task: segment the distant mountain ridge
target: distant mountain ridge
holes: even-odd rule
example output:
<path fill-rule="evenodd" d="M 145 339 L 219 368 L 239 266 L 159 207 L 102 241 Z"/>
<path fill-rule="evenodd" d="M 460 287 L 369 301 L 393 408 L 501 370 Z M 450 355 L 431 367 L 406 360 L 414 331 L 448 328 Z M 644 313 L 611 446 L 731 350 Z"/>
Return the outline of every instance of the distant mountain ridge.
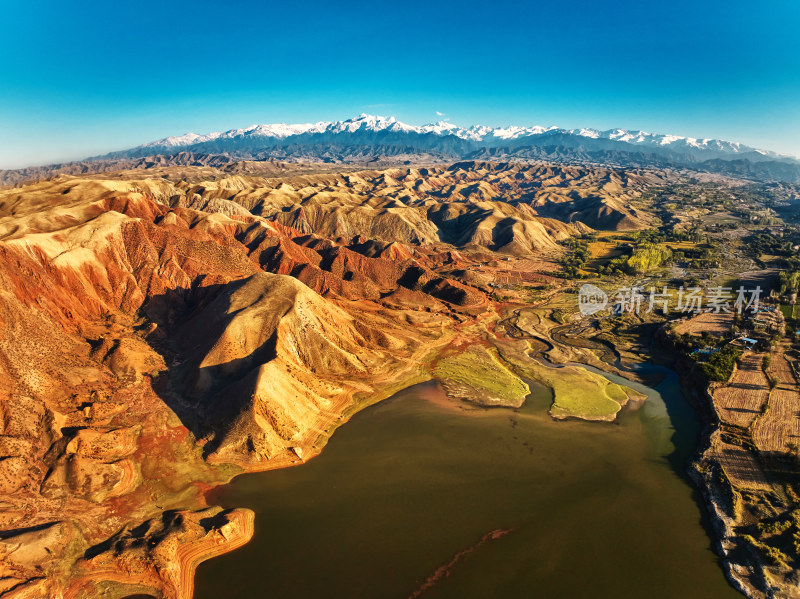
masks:
<path fill-rule="evenodd" d="M 771 159 L 792 159 L 769 151 L 757 149 L 735 142 L 707 138 L 703 139 L 620 129 L 598 130 L 589 128 L 575 129 L 564 129 L 556 127 L 528 126 L 493 127 L 482 125 L 475 125 L 464 128 L 446 121 L 419 126 L 409 125 L 390 117 L 363 114 L 357 117 L 342 121 L 299 124 L 264 124 L 201 135 L 190 133 L 179 136 L 168 137 L 139 146 L 124 153 L 131 153 L 140 150 L 146 151 L 193 147 L 203 144 L 223 144 L 230 139 L 232 147 L 238 141 L 259 139 L 286 142 L 299 141 L 300 136 L 306 139 L 318 136 L 323 139 L 332 136 L 368 136 L 379 133 L 386 137 L 418 136 L 453 137 L 484 147 L 518 146 L 532 144 L 541 146 L 540 140 L 549 141 L 561 137 L 585 138 L 600 143 L 605 141 L 690 154 L 707 159 L 730 155 L 740 156 L 753 154 Z"/>
<path fill-rule="evenodd" d="M 294 124 L 266 124 L 205 134 L 189 133 L 164 138 L 135 147 L 71 163 L 4 171 L 0 170 L 0 184 L 12 184 L 59 174 L 87 174 L 120 169 L 139 169 L 160 166 L 205 165 L 219 168 L 244 161 L 339 165 L 374 168 L 396 165 L 451 163 L 466 160 L 509 162 L 538 162 L 567 165 L 595 165 L 628 168 L 684 169 L 744 178 L 762 182 L 800 183 L 800 160 L 736 142 L 616 129 L 604 130 L 530 126 L 495 127 L 476 125 L 464 128 L 446 121 L 418 126 L 406 124 L 395 118 L 363 114 L 357 117 L 341 121 Z"/>
<path fill-rule="evenodd" d="M 676 168 L 710 172 L 765 181 L 800 182 L 800 160 L 732 141 L 613 129 L 602 131 L 588 128 L 576 129 L 536 126 L 493 127 L 482 125 L 461 127 L 446 121 L 418 126 L 406 124 L 392 117 L 363 114 L 357 117 L 341 121 L 294 124 L 276 124 L 258 125 L 201 135 L 194 133 L 168 137 L 133 148 L 100 156 L 95 159 L 133 159 L 158 154 L 181 152 L 227 156 L 235 160 L 272 160 L 374 165 L 394 163 L 452 162 L 462 160 L 543 161 L 561 164 L 587 164 L 639 168 Z"/>

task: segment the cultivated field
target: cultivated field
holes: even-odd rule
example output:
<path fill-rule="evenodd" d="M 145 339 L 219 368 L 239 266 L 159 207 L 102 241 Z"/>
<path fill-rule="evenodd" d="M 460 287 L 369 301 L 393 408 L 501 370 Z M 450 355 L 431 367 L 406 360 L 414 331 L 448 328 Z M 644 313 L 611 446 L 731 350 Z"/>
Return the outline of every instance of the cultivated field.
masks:
<path fill-rule="evenodd" d="M 709 452 L 719 462 L 734 487 L 769 491 L 771 488 L 762 469 L 753 452 L 739 446 L 717 441 Z"/>
<path fill-rule="evenodd" d="M 769 395 L 769 382 L 762 369 L 764 354 L 756 353 L 747 353 L 743 357 L 739 366 L 728 384 L 716 390 L 713 395 L 714 403 L 721 421 L 728 424 L 748 428 L 762 411 Z"/>
<path fill-rule="evenodd" d="M 767 371 L 770 376 L 777 381 L 777 386 L 772 390 L 767 411 L 754 425 L 752 433 L 753 440 L 758 449 L 765 452 L 786 452 L 788 443 L 800 444 L 800 393 L 794 376 L 784 354 L 786 349 L 785 344 L 777 351 L 772 353 L 770 365 Z"/>
<path fill-rule="evenodd" d="M 733 313 L 721 313 L 707 312 L 686 320 L 677 325 L 675 329 L 676 333 L 681 334 L 687 333 L 698 336 L 705 332 L 715 335 L 722 335 L 731 329 L 733 322 Z"/>

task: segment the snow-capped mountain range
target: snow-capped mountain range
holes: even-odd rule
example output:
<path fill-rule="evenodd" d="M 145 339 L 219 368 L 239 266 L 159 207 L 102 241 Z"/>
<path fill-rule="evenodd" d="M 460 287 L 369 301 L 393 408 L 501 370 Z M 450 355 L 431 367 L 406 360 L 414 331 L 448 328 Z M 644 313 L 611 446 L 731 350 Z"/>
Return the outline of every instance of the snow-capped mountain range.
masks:
<path fill-rule="evenodd" d="M 616 168 L 661 169 L 719 174 L 752 181 L 800 183 L 800 159 L 750 147 L 736 142 L 616 129 L 605 130 L 531 126 L 496 127 L 481 125 L 462 127 L 447 121 L 416 126 L 403 123 L 395 118 L 363 114 L 348 120 L 299 124 L 266 124 L 205 134 L 189 133 L 165 138 L 128 149 L 69 163 L 0 172 L 0 184 L 11 184 L 61 173 L 103 172 L 116 169 L 186 166 L 234 168 L 243 161 L 291 163 L 309 166 L 320 163 L 382 168 L 405 165 L 450 164 L 465 161 L 514 162 L 562 165 L 586 165 Z"/>
<path fill-rule="evenodd" d="M 126 150 L 89 158 L 85 162 L 132 160 L 142 160 L 162 164 L 203 164 L 225 162 L 274 160 L 299 163 L 357 164 L 374 167 L 408 164 L 449 163 L 472 160 L 501 162 L 510 161 L 597 165 L 625 168 L 665 168 L 717 173 L 755 180 L 800 182 L 800 160 L 730 141 L 686 137 L 620 129 L 601 130 L 534 126 L 495 127 L 483 125 L 464 127 L 445 121 L 424 125 L 409 125 L 394 118 L 364 114 L 347 120 L 298 124 L 265 124 L 205 134 L 190 133 L 161 139 Z"/>
<path fill-rule="evenodd" d="M 465 128 L 446 121 L 419 126 L 406 124 L 395 118 L 363 114 L 357 117 L 341 121 L 298 124 L 264 124 L 201 135 L 193 133 L 169 137 L 145 144 L 133 149 L 182 149 L 225 140 L 286 140 L 298 136 L 323 136 L 329 139 L 330 135 L 387 133 L 414 135 L 450 136 L 486 147 L 498 147 L 513 141 L 517 147 L 521 139 L 536 143 L 538 139 L 566 136 L 591 140 L 604 140 L 681 153 L 718 155 L 757 154 L 773 158 L 787 158 L 768 151 L 755 149 L 736 142 L 713 139 L 703 139 L 620 129 L 598 130 L 589 128 L 575 129 L 563 129 L 556 127 L 526 126 L 493 127 L 482 125 L 475 125 Z"/>

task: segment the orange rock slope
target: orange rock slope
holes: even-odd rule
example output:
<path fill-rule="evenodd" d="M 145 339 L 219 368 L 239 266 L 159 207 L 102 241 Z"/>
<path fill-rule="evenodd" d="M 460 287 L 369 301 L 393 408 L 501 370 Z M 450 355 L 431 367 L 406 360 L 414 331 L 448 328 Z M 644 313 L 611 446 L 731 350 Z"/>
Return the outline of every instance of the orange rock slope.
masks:
<path fill-rule="evenodd" d="M 177 598 L 191 596 L 193 569 L 202 560 L 245 543 L 252 532 L 252 513 L 208 511 L 203 492 L 242 471 L 286 466 L 317 454 L 331 431 L 358 407 L 422 376 L 420 367 L 431 354 L 495 309 L 487 297 L 488 287 L 448 273 L 468 273 L 474 262 L 451 246 L 406 244 L 384 239 L 320 237 L 239 209 L 188 209 L 185 197 L 170 195 L 178 183 L 165 180 L 83 179 L 63 178 L 0 191 L 0 531 L 0 597 L 122 597 L 142 592 Z"/>

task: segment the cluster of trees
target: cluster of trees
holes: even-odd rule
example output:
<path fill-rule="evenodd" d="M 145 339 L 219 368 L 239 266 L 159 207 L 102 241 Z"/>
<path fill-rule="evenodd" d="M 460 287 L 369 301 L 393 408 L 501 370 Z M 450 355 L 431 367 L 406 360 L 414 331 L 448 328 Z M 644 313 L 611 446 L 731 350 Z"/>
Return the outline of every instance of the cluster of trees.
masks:
<path fill-rule="evenodd" d="M 705 376 L 712 381 L 727 381 L 731 376 L 735 366 L 741 358 L 742 352 L 734 346 L 726 345 L 721 349 L 708 357 L 707 361 L 700 363 L 699 367 Z"/>
<path fill-rule="evenodd" d="M 717 339 L 708 334 L 704 334 L 699 337 L 689 333 L 679 334 L 673 332 L 672 337 L 674 342 L 678 348 L 688 355 L 693 351 L 697 349 L 711 348 L 715 347 Z"/>
<path fill-rule="evenodd" d="M 735 207 L 737 203 L 737 198 L 733 196 L 725 189 L 720 188 L 718 184 L 708 182 L 703 183 L 697 182 L 686 184 L 669 184 L 658 188 L 652 196 L 665 200 L 683 209 L 695 207 L 706 207 L 713 210 L 725 209 L 729 210 Z M 648 194 L 648 198 L 652 197 Z"/>
<path fill-rule="evenodd" d="M 788 229 L 777 235 L 765 230 L 749 236 L 745 239 L 745 244 L 748 252 L 752 257 L 757 258 L 764 254 L 781 257 L 785 259 L 795 259 L 797 252 L 794 248 L 800 244 L 800 231 L 792 229 Z"/>
<path fill-rule="evenodd" d="M 591 257 L 591 253 L 588 246 L 589 240 L 586 236 L 578 238 L 570 238 L 564 244 L 569 250 L 566 255 L 562 258 L 561 263 L 565 270 L 565 276 L 572 278 L 581 278 L 580 270 Z"/>
<path fill-rule="evenodd" d="M 701 227 L 695 227 L 677 230 L 672 227 L 667 226 L 656 229 L 648 229 L 636 232 L 628 236 L 633 245 L 648 244 L 671 242 L 700 242 L 703 238 Z"/>
<path fill-rule="evenodd" d="M 634 246 L 641 244 L 661 243 L 667 241 L 667 235 L 665 232 L 658 229 L 646 229 L 632 233 L 627 237 Z"/>
<path fill-rule="evenodd" d="M 705 269 L 718 267 L 720 260 L 716 247 L 711 244 L 707 244 L 703 247 L 691 248 L 686 248 L 675 252 L 673 257 L 676 262 L 687 262 L 690 268 Z"/>
<path fill-rule="evenodd" d="M 674 229 L 670 229 L 666 234 L 666 240 L 669 242 L 685 242 L 700 243 L 705 241 L 706 237 L 703 233 L 703 228 L 699 226 L 694 226 L 692 227 L 678 230 Z"/>
<path fill-rule="evenodd" d="M 611 260 L 607 264 L 599 266 L 598 269 L 599 274 L 604 275 L 613 275 L 611 276 L 619 275 L 630 274 L 631 272 L 628 266 L 628 256 L 622 256 Z"/>
<path fill-rule="evenodd" d="M 761 522 L 755 525 L 760 537 L 773 537 L 766 540 L 757 540 L 751 535 L 743 535 L 743 540 L 750 544 L 764 555 L 768 561 L 775 565 L 785 566 L 791 561 L 786 553 L 800 556 L 800 509 L 794 508 L 787 515 L 771 521 Z M 797 505 L 797 496 L 791 486 L 787 486 L 787 494 L 793 504 Z M 796 457 L 798 449 L 797 444 L 789 443 L 789 452 Z M 775 542 L 788 549 L 787 553 L 774 546 Z"/>
<path fill-rule="evenodd" d="M 719 266 L 720 260 L 719 254 L 715 247 L 711 245 L 697 248 L 689 248 L 673 251 L 667 246 L 647 243 L 636 246 L 624 248 L 626 255 L 615 258 L 599 268 L 599 273 L 608 275 L 631 274 L 641 274 L 674 262 L 687 262 L 690 268 L 703 269 L 715 268 Z"/>
<path fill-rule="evenodd" d="M 755 539 L 752 535 L 742 535 L 742 540 L 750 545 L 765 557 L 768 563 L 778 567 L 787 568 L 789 559 L 780 549 Z"/>
<path fill-rule="evenodd" d="M 699 368 L 709 381 L 727 381 L 731 376 L 735 366 L 742 357 L 742 351 L 736 347 L 729 344 L 727 340 L 713 337 L 705 333 L 700 337 L 688 333 L 678 334 L 673 332 L 671 337 L 677 349 L 698 362 Z M 720 349 L 704 356 L 692 353 L 696 350 L 709 349 L 715 349 L 721 345 Z"/>
<path fill-rule="evenodd" d="M 670 263 L 673 258 L 673 253 L 669 247 L 661 244 L 668 240 L 669 234 L 655 229 L 649 229 L 634 233 L 629 236 L 630 244 L 624 248 L 625 254 L 609 261 L 606 265 L 599 267 L 599 273 L 607 275 L 641 274 Z"/>
<path fill-rule="evenodd" d="M 781 294 L 788 294 L 797 293 L 800 288 L 800 270 L 784 270 L 779 272 L 778 279 L 779 290 Z"/>
<path fill-rule="evenodd" d="M 651 243 L 644 243 L 634 248 L 631 255 L 627 260 L 627 265 L 630 270 L 639 273 L 645 273 L 672 261 L 673 254 L 671 250 L 668 246 L 659 245 Z"/>

